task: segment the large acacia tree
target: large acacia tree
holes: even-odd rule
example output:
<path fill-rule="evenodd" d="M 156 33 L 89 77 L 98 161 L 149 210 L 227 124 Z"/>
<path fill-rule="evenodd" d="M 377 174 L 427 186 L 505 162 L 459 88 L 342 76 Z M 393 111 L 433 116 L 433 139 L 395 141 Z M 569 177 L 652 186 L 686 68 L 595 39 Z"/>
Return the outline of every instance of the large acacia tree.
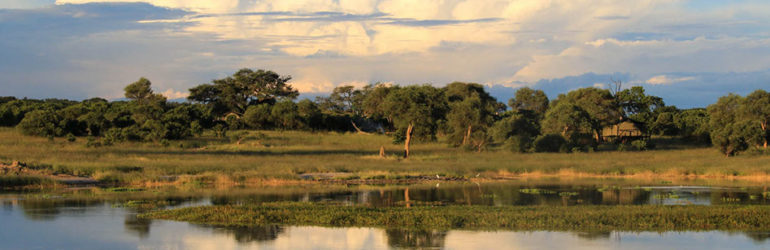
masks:
<path fill-rule="evenodd" d="M 250 105 L 267 104 L 274 104 L 281 99 L 287 99 L 291 100 L 295 98 L 299 95 L 298 91 L 293 89 L 287 82 L 292 78 L 289 76 L 282 76 L 270 70 L 253 70 L 245 68 L 225 78 L 213 80 L 211 84 L 202 84 L 191 89 L 190 90 L 189 100 L 208 104 L 212 106 L 215 113 L 221 116 L 228 115 L 235 115 L 239 117 L 243 115 Z"/>
<path fill-rule="evenodd" d="M 393 87 L 382 103 L 384 112 L 392 122 L 398 133 L 402 133 L 404 137 L 405 148 L 404 157 L 408 158 L 410 151 L 410 144 L 414 136 L 423 139 L 434 139 L 438 127 L 439 121 L 443 119 L 447 106 L 442 90 L 429 85 L 414 85 L 406 87 Z"/>

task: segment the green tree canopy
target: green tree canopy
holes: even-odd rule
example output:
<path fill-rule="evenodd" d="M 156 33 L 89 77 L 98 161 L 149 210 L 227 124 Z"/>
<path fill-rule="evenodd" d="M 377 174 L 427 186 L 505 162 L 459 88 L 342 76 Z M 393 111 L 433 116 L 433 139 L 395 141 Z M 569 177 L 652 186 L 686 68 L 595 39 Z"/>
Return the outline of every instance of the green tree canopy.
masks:
<path fill-rule="evenodd" d="M 434 139 L 440 121 L 443 120 L 447 107 L 446 100 L 442 91 L 432 86 L 427 85 L 414 85 L 406 87 L 396 87 L 389 93 L 383 104 L 385 112 L 397 130 L 397 133 L 404 135 L 405 149 L 405 157 L 409 157 L 409 146 L 413 136 L 419 139 Z"/>
<path fill-rule="evenodd" d="M 558 105 L 562 103 L 568 103 L 576 106 L 589 115 L 590 127 L 593 131 L 598 142 L 603 128 L 618 123 L 622 118 L 621 110 L 615 99 L 612 95 L 609 90 L 594 88 L 582 88 L 568 92 L 566 95 L 560 95 L 554 102 Z M 568 110 L 563 108 L 560 110 Z"/>
<path fill-rule="evenodd" d="M 739 115 L 744 101 L 743 97 L 733 94 L 719 98 L 716 104 L 708 106 L 710 134 L 712 143 L 726 156 L 731 156 L 736 154 L 741 151 L 746 150 L 752 142 L 757 140 L 757 136 L 761 134 L 757 126 L 752 126 L 749 120 L 744 119 Z"/>
<path fill-rule="evenodd" d="M 770 121 L 770 93 L 763 90 L 757 90 L 745 97 L 741 110 L 741 116 L 757 126 L 761 129 L 761 134 L 763 147 L 767 149 L 768 140 L 770 136 L 768 125 Z"/>
<path fill-rule="evenodd" d="M 448 131 L 448 138 L 454 145 L 463 145 L 472 144 L 480 150 L 482 146 L 487 143 L 487 129 L 491 127 L 495 120 L 495 115 L 502 111 L 503 105 L 485 91 L 482 85 L 475 83 L 452 82 L 443 89 L 446 96 L 449 107 L 449 111 L 446 116 Z"/>
<path fill-rule="evenodd" d="M 512 109 L 512 110 L 520 112 L 525 111 L 529 111 L 533 113 L 541 119 L 545 114 L 548 108 L 549 102 L 548 98 L 545 93 L 541 90 L 534 90 L 528 87 L 524 87 L 517 90 L 514 97 L 509 100 L 508 104 Z"/>
<path fill-rule="evenodd" d="M 292 78 L 289 76 L 282 76 L 272 71 L 266 70 L 259 70 L 255 71 L 250 69 L 244 68 L 225 78 L 213 80 L 211 84 L 203 84 L 190 89 L 190 95 L 188 99 L 194 101 L 212 105 L 214 112 L 221 116 L 231 113 L 240 116 L 244 114 L 249 105 L 263 104 L 264 103 L 273 104 L 282 99 L 287 99 L 291 100 L 297 97 L 299 93 L 295 90 L 287 82 Z"/>

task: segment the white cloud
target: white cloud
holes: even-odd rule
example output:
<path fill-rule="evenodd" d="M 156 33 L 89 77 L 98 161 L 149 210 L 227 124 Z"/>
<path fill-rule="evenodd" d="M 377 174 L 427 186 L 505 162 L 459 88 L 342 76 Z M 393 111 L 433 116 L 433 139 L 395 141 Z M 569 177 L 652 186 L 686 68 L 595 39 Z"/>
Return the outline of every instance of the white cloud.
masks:
<path fill-rule="evenodd" d="M 187 98 L 185 97 L 189 96 L 189 92 L 176 91 L 172 89 L 168 89 L 160 94 L 162 94 L 164 96 L 169 100 L 174 99 Z"/>
<path fill-rule="evenodd" d="M 295 76 L 292 82 L 301 92 L 325 92 L 340 84 L 385 81 L 407 84 L 431 82 L 438 85 L 455 80 L 516 87 L 533 84 L 538 81 L 592 73 L 603 74 L 623 73 L 634 76 L 630 80 L 660 86 L 687 81 L 698 81 L 702 78 L 674 77 L 699 73 L 761 71 L 770 68 L 770 32 L 770 7 L 762 2 L 723 3 L 723 8 L 691 8 L 695 2 L 680 0 L 493 0 L 485 1 L 463 0 L 346 0 L 248 1 L 232 0 L 210 1 L 160 0 L 56 0 L 56 5 L 100 2 L 142 2 L 165 8 L 186 10 L 194 13 L 177 20 L 161 19 L 139 20 L 127 30 L 109 30 L 68 39 L 56 35 L 57 46 L 31 49 L 35 51 L 61 50 L 56 53 L 71 69 L 49 79 L 64 79 L 94 86 L 83 91 L 90 95 L 108 95 L 139 76 L 145 75 L 158 82 L 173 96 L 181 96 L 178 90 L 225 76 L 243 67 L 270 69 Z M 110 52 L 118 55 L 110 58 L 94 52 L 117 46 L 130 53 Z M 283 14 L 259 15 L 252 12 L 288 12 Z M 162 31 L 147 31 L 143 27 L 163 27 Z M 29 79 L 27 75 L 20 73 L 10 79 Z M 71 11 L 67 14 L 86 15 L 93 13 Z M 47 75 L 33 77 L 43 83 Z"/>
<path fill-rule="evenodd" d="M 694 77 L 676 77 L 672 78 L 665 75 L 659 75 L 651 78 L 646 81 L 647 84 L 658 85 L 666 85 L 681 82 L 687 81 L 691 81 L 697 79 Z"/>

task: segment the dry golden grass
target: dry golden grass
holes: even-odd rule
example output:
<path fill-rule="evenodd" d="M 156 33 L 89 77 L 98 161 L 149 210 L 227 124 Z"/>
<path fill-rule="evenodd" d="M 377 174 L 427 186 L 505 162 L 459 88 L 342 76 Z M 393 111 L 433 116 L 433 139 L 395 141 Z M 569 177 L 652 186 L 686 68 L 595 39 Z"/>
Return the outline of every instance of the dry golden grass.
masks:
<path fill-rule="evenodd" d="M 358 178 L 400 178 L 407 175 L 492 178 L 503 177 L 529 178 L 550 177 L 689 178 L 713 178 L 758 181 L 770 181 L 770 156 L 742 156 L 726 158 L 713 148 L 693 148 L 634 152 L 552 153 L 517 154 L 495 149 L 479 153 L 450 147 L 441 143 L 422 143 L 414 145 L 412 157 L 401 160 L 402 146 L 391 143 L 391 138 L 381 135 L 368 135 L 348 133 L 315 133 L 292 131 L 249 131 L 257 139 L 245 140 L 239 145 L 211 137 L 205 137 L 171 143 L 168 147 L 145 143 L 124 143 L 106 147 L 86 148 L 85 137 L 71 143 L 59 138 L 52 142 L 45 138 L 22 136 L 13 129 L 3 128 L 0 132 L 0 161 L 8 162 L 16 160 L 57 172 L 94 177 L 100 180 L 151 186 L 169 182 L 169 177 L 174 177 L 174 183 L 218 183 L 225 185 L 271 182 L 303 183 L 297 176 L 304 173 L 349 173 Z M 380 146 L 385 146 L 387 158 L 378 157 Z"/>

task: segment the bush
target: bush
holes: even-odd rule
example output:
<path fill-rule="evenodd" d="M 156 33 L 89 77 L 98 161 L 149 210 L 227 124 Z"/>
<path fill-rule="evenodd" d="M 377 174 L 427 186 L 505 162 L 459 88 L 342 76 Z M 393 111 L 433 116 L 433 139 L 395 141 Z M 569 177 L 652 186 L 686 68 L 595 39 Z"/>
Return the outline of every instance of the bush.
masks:
<path fill-rule="evenodd" d="M 532 145 L 532 141 L 530 137 L 519 135 L 514 135 L 509 138 L 504 142 L 503 147 L 508 150 L 512 152 L 518 153 L 522 153 L 527 152 L 531 149 Z"/>
<path fill-rule="evenodd" d="M 88 136 L 87 139 L 86 147 L 98 147 L 102 146 L 101 142 L 99 142 L 96 138 L 92 136 Z"/>
<path fill-rule="evenodd" d="M 557 134 L 549 134 L 543 135 L 538 137 L 534 142 L 534 146 L 535 152 L 555 152 L 566 151 L 562 148 L 566 149 L 566 140 L 561 135 Z"/>
<path fill-rule="evenodd" d="M 125 139 L 122 129 L 116 128 L 111 128 L 105 132 L 104 135 L 103 141 L 104 145 L 113 145 L 114 143 L 118 143 L 124 141 Z"/>
<path fill-rule="evenodd" d="M 640 150 L 640 151 L 648 149 L 647 141 L 643 140 L 636 140 L 631 142 L 631 146 L 636 150 Z"/>
<path fill-rule="evenodd" d="M 76 141 L 76 137 L 71 133 L 68 133 L 66 136 L 66 140 L 69 142 L 74 142 Z"/>
<path fill-rule="evenodd" d="M 50 137 L 60 135 L 62 131 L 58 124 L 61 119 L 53 110 L 36 110 L 26 114 L 17 127 L 20 129 L 23 134 L 46 137 Z"/>

